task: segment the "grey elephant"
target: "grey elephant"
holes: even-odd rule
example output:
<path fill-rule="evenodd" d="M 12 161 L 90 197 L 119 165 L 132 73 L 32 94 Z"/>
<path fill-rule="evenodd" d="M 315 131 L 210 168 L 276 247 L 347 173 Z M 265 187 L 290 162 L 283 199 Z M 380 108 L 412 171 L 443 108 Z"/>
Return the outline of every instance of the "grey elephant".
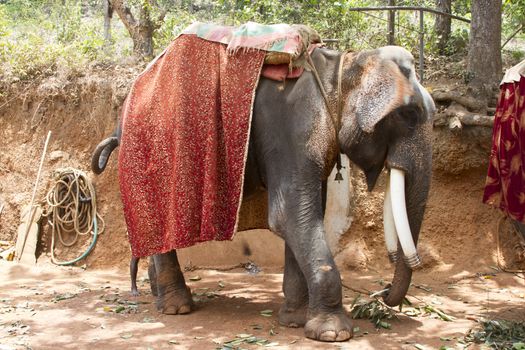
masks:
<path fill-rule="evenodd" d="M 380 174 L 386 168 L 389 173 L 389 185 L 385 198 L 384 215 L 385 237 L 388 253 L 395 266 L 393 281 L 384 296 L 385 303 L 394 306 L 401 303 L 409 287 L 413 269 L 420 264 L 416 246 L 426 204 L 431 178 L 431 133 L 434 104 L 429 94 L 416 79 L 412 54 L 399 47 L 389 46 L 359 53 L 342 53 L 324 48 L 316 49 L 311 56 L 315 70 L 307 70 L 297 80 L 288 80 L 283 88 L 282 83 L 261 78 L 256 91 L 243 195 L 247 196 L 262 185 L 268 193 L 268 224 L 270 229 L 285 240 L 285 262 L 283 283 L 284 301 L 279 313 L 279 323 L 291 327 L 304 327 L 306 337 L 323 341 L 344 341 L 352 337 L 352 325 L 343 307 L 341 278 L 326 240 L 323 222 L 326 181 L 340 151 L 364 172 L 369 190 L 373 189 Z M 182 314 L 190 312 L 193 307 L 191 293 L 185 282 L 176 254 L 174 251 L 152 257 L 149 273 L 158 308 L 164 314 Z M 92 158 L 92 168 L 97 173 L 102 172 L 113 149 L 119 145 L 120 129 L 98 145 Z"/>

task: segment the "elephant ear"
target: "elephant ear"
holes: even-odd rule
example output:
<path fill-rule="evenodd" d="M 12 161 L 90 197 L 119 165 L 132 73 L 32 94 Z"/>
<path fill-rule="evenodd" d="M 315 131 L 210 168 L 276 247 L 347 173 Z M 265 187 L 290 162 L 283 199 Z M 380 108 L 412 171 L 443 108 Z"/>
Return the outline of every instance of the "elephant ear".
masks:
<path fill-rule="evenodd" d="M 354 106 L 353 111 L 354 116 L 359 126 L 365 133 L 373 133 L 376 124 L 386 116 L 397 108 L 409 104 L 414 93 L 414 89 L 407 78 L 401 71 L 398 65 L 391 60 L 386 59 L 382 59 L 378 56 L 368 56 L 362 64 L 362 73 L 360 81 L 355 88 L 349 95 L 349 103 Z"/>

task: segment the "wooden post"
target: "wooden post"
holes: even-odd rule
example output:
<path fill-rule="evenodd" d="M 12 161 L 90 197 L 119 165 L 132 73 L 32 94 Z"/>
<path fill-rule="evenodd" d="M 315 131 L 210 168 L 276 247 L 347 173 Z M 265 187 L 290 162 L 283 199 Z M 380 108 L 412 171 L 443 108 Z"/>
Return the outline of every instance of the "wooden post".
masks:
<path fill-rule="evenodd" d="M 389 10 L 388 19 L 388 45 L 394 45 L 395 43 L 395 10 Z M 391 6 L 395 6 L 395 0 L 388 0 L 388 5 Z"/>
<path fill-rule="evenodd" d="M 420 13 L 420 20 L 419 47 L 419 69 L 420 81 L 423 82 L 424 78 L 424 25 L 424 12 L 421 8 Z"/>
<path fill-rule="evenodd" d="M 51 131 L 48 131 L 44 146 L 44 149 L 42 154 L 35 184 L 30 202 L 28 219 L 25 223 L 25 227 L 23 224 L 19 227 L 16 245 L 16 253 L 18 261 L 20 262 L 24 256 L 24 252 L 29 233 L 31 232 L 31 251 L 26 253 L 25 255 L 28 256 L 28 260 L 24 259 L 24 261 L 30 262 L 34 264 L 36 262 L 35 255 L 38 231 L 37 225 L 33 221 L 37 210 L 34 208 L 34 203 L 38 186 L 41 176 L 44 161 L 51 135 Z"/>
<path fill-rule="evenodd" d="M 104 36 L 105 44 L 109 46 L 111 39 L 111 21 L 113 10 L 110 3 L 110 0 L 105 0 L 103 1 L 104 7 Z"/>

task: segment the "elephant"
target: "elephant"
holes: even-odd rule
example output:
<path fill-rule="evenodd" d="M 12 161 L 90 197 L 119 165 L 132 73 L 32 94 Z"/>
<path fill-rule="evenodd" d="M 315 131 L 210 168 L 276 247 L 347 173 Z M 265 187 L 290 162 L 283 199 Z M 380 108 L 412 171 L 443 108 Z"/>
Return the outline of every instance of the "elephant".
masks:
<path fill-rule="evenodd" d="M 341 277 L 326 240 L 323 222 L 327 180 L 340 152 L 344 154 L 364 173 L 369 191 L 373 189 L 381 173 L 386 169 L 389 176 L 384 208 L 385 241 L 389 256 L 395 267 L 392 283 L 383 296 L 385 303 L 391 306 L 399 305 L 403 301 L 410 284 L 412 272 L 420 263 L 416 248 L 430 186 L 432 161 L 432 116 L 436 108 L 430 95 L 418 81 L 415 73 L 413 56 L 405 49 L 393 45 L 376 49 L 344 53 L 326 48 L 317 48 L 311 55 L 310 66 L 299 78 L 287 80 L 286 84 L 261 77 L 256 89 L 243 194 L 244 198 L 261 186 L 268 192 L 268 223 L 270 230 L 285 240 L 285 261 L 283 281 L 284 302 L 279 312 L 279 323 L 291 327 L 304 327 L 305 337 L 322 341 L 346 341 L 354 335 L 351 322 L 343 307 Z M 152 290 L 157 297 L 157 308 L 164 314 L 185 314 L 193 309 L 191 293 L 185 282 L 177 257 L 177 252 L 173 251 L 151 257 L 149 271 Z M 97 146 L 92 159 L 94 173 L 102 173 L 112 152 L 119 144 L 121 131 L 118 127 L 115 133 Z"/>

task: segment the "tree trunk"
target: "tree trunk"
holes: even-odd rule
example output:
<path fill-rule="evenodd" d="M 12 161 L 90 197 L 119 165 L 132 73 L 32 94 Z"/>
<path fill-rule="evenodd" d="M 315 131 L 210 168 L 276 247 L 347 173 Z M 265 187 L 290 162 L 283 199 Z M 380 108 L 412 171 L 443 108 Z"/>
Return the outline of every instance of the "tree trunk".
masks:
<path fill-rule="evenodd" d="M 394 45 L 395 43 L 395 11 L 389 11 L 388 18 L 388 45 Z M 395 6 L 395 0 L 388 0 L 388 6 Z"/>
<path fill-rule="evenodd" d="M 134 54 L 140 57 L 153 57 L 153 32 L 160 26 L 152 21 L 150 14 L 149 6 L 140 6 L 138 21 L 133 15 L 130 8 L 125 5 L 123 0 L 110 0 L 113 8 L 117 13 L 127 29 L 133 41 L 134 49 L 133 47 Z M 162 21 L 164 14 L 162 14 L 158 21 Z"/>
<path fill-rule="evenodd" d="M 440 15 L 436 15 L 436 18 L 434 28 L 438 37 L 438 42 L 437 44 L 439 53 L 444 55 L 446 46 L 450 36 L 451 30 L 451 18 L 447 16 Z M 443 12 L 451 14 L 451 0 L 436 0 L 436 9 Z"/>
<path fill-rule="evenodd" d="M 111 40 L 111 19 L 113 14 L 113 10 L 111 5 L 110 0 L 103 0 L 104 4 L 104 36 L 105 44 L 108 46 Z"/>
<path fill-rule="evenodd" d="M 502 4 L 501 0 L 472 0 L 472 19 L 470 33 L 467 72 L 467 78 L 469 86 L 476 97 L 486 100 L 493 94 L 493 89 L 497 88 L 499 81 L 502 77 L 501 40 L 501 20 Z"/>

